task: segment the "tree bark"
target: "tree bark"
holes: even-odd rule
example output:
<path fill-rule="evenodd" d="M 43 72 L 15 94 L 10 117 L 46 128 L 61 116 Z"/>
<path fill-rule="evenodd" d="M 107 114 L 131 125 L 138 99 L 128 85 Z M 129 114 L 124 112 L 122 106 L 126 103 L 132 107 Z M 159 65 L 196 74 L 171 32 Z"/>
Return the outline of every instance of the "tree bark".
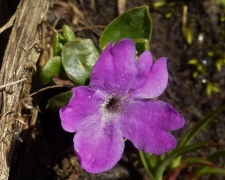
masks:
<path fill-rule="evenodd" d="M 14 24 L 10 36 L 4 56 L 0 73 L 0 87 L 5 84 L 6 87 L 0 89 L 0 105 L 1 109 L 0 122 L 0 180 L 8 179 L 12 157 L 15 147 L 16 139 L 20 141 L 19 135 L 22 129 L 26 128 L 25 123 L 29 126 L 32 120 L 37 113 L 37 110 L 33 110 L 31 98 L 27 98 L 30 94 L 31 85 L 33 73 L 35 72 L 36 67 L 36 63 L 40 55 L 40 51 L 36 48 L 41 45 L 41 30 L 40 26 L 42 21 L 45 17 L 48 9 L 48 0 L 21 0 L 19 5 L 16 11 Z M 29 110 L 32 116 L 28 118 L 22 115 Z M 9 83 L 15 83 L 14 85 L 10 85 Z"/>

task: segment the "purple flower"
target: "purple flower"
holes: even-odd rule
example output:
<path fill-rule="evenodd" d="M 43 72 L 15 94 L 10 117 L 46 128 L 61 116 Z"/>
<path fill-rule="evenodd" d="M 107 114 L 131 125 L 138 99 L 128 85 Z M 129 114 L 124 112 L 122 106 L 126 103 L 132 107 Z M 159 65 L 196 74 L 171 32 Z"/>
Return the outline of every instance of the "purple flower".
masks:
<path fill-rule="evenodd" d="M 110 42 L 100 56 L 93 68 L 90 83 L 90 88 L 85 86 L 76 87 L 72 89 L 73 95 L 69 103 L 60 109 L 60 115 L 63 129 L 69 132 L 76 132 L 74 139 L 74 147 L 83 168 L 90 173 L 99 173 L 110 169 L 119 161 L 122 156 L 124 148 L 124 138 L 128 139 L 140 150 L 157 155 L 162 154 L 176 147 L 176 140 L 169 132 L 183 127 L 184 123 L 184 119 L 171 105 L 159 100 L 148 100 L 157 97 L 162 94 L 166 87 L 168 82 L 168 74 L 166 62 L 166 58 L 162 57 L 153 64 L 151 53 L 146 51 L 140 55 L 138 62 L 136 59 L 136 51 L 134 42 L 129 39 L 123 39 L 113 46 Z"/>

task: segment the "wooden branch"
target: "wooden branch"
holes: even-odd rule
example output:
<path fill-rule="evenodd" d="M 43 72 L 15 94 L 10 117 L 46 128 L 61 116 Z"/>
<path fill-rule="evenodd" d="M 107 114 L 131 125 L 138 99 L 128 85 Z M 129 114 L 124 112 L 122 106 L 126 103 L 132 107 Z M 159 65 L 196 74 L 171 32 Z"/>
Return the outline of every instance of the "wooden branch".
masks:
<path fill-rule="evenodd" d="M 29 96 L 33 74 L 36 68 L 36 63 L 40 55 L 40 51 L 37 51 L 37 46 L 41 44 L 40 41 L 41 39 L 39 26 L 46 15 L 48 8 L 48 0 L 21 0 L 15 15 L 15 21 L 4 56 L 0 74 L 0 86 L 4 88 L 4 84 L 12 83 L 13 84 L 2 89 L 0 89 L 0 103 L 2 107 L 0 119 L 0 180 L 8 179 L 11 161 L 15 146 L 15 139 L 24 127 L 24 123 L 25 119 L 22 115 L 22 110 L 29 107 L 32 114 L 32 108 L 31 99 L 27 98 L 26 102 L 20 102 L 24 97 Z M 22 81 L 22 79 L 26 79 L 26 81 Z M 19 118 L 21 120 L 15 120 Z"/>

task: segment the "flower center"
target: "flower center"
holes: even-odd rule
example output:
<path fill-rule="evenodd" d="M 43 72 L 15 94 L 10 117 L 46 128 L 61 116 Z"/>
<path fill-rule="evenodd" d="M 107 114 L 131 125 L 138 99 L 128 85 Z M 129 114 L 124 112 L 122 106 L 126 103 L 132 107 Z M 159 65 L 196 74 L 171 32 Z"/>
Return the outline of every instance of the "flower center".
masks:
<path fill-rule="evenodd" d="M 105 106 L 105 108 L 107 112 L 107 113 L 111 114 L 116 113 L 120 110 L 121 104 L 121 100 L 117 97 L 113 96 L 109 98 Z"/>

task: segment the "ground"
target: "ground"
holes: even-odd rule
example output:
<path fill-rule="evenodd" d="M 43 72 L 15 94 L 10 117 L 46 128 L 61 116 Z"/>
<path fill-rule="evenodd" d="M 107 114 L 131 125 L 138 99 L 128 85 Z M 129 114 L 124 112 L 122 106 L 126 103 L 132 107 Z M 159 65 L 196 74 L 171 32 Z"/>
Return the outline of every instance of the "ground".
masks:
<path fill-rule="evenodd" d="M 186 123 L 184 128 L 174 133 L 178 140 L 183 136 L 186 131 L 210 112 L 225 103 L 225 65 L 219 71 L 215 64 L 220 59 L 225 59 L 225 8 L 221 3 L 208 0 L 202 1 L 168 1 L 163 5 L 157 8 L 154 0 L 127 1 L 125 8 L 126 10 L 136 6 L 147 5 L 149 6 L 153 24 L 153 29 L 150 47 L 155 60 L 160 57 L 164 56 L 168 58 L 169 80 L 168 86 L 165 92 L 158 98 L 173 105 L 177 110 L 181 114 L 185 117 Z M 111 170 L 107 172 L 95 175 L 88 174 L 81 168 L 73 148 L 73 135 L 62 130 L 57 111 L 46 110 L 45 107 L 48 99 L 59 92 L 59 90 L 48 90 L 40 95 L 42 101 L 37 101 L 40 108 L 40 114 L 37 120 L 36 125 L 21 133 L 22 142 L 18 141 L 13 160 L 9 179 L 17 179 L 21 180 L 38 179 L 48 180 L 55 179 L 67 179 L 72 180 L 89 179 L 93 180 L 97 179 L 110 180 L 119 179 L 124 180 L 141 179 L 146 180 L 150 179 L 139 159 L 138 152 L 131 143 L 127 141 L 125 151 L 123 156 L 119 163 Z M 58 0 L 52 0 L 47 20 L 50 24 L 60 31 L 63 24 L 70 25 L 74 30 L 77 37 L 88 38 L 92 39 L 97 43 L 102 31 L 112 20 L 118 16 L 117 1 L 91 0 L 92 1 L 66 0 L 62 1 Z M 195 137 L 194 142 L 203 142 L 208 141 L 219 142 L 225 144 L 225 112 L 223 112 L 213 121 L 199 134 Z M 48 53 L 47 57 L 51 56 L 51 43 L 53 31 L 48 28 L 46 40 L 49 45 Z M 198 152 L 190 155 L 204 156 L 218 150 L 218 148 L 208 148 L 207 150 Z M 206 93 L 210 83 L 218 83 L 219 92 Z M 192 168 L 183 171 L 178 179 L 186 179 Z M 219 159 L 218 164 L 225 167 L 224 159 Z M 194 59 L 198 63 L 198 67 L 189 62 Z M 212 176 L 202 178 L 205 179 L 218 179 L 218 177 Z M 34 135 L 34 139 L 27 137 L 32 132 Z M 189 36 L 185 36 L 185 32 L 190 32 Z M 187 20 L 185 24 L 184 20 L 185 16 Z M 191 36 L 193 40 L 187 40 Z M 185 7 L 187 11 L 185 15 Z"/>

